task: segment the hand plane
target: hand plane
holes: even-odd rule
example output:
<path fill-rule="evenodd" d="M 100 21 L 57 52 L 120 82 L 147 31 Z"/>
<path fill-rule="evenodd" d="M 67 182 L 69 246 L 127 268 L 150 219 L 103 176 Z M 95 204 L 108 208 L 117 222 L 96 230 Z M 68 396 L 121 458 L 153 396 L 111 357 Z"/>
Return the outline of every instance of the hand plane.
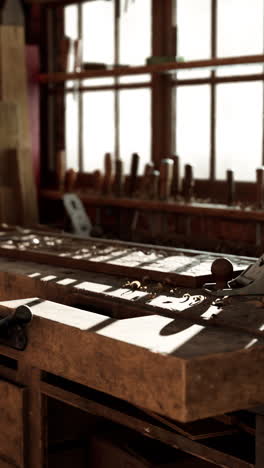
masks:
<path fill-rule="evenodd" d="M 212 273 L 216 280 L 216 283 L 205 284 L 204 287 L 207 291 L 214 295 L 219 296 L 252 295 L 264 295 L 264 253 L 255 263 L 250 265 L 240 274 L 235 278 L 228 281 L 226 280 L 232 278 L 233 268 L 231 263 L 229 260 L 222 258 L 214 261 L 211 268 Z"/>

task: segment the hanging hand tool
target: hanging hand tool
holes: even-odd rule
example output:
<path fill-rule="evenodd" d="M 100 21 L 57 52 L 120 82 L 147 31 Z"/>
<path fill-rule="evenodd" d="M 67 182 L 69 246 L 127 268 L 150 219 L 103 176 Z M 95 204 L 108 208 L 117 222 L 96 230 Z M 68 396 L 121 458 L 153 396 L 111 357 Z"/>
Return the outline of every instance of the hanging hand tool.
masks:
<path fill-rule="evenodd" d="M 112 185 L 113 171 L 112 158 L 110 153 L 106 153 L 105 155 L 104 164 L 105 171 L 103 183 L 102 188 L 102 194 L 105 195 L 109 195 L 111 191 Z"/>
<path fill-rule="evenodd" d="M 121 159 L 117 159 L 115 162 L 115 176 L 113 188 L 114 193 L 117 197 L 121 197 L 123 192 L 124 177 L 123 174 L 123 162 Z"/>
<path fill-rule="evenodd" d="M 235 194 L 235 189 L 234 176 L 234 172 L 231 170 L 227 170 L 226 174 L 227 176 L 227 205 L 231 206 L 234 204 Z"/>
<path fill-rule="evenodd" d="M 173 175 L 171 189 L 171 193 L 174 199 L 178 199 L 177 198 L 180 192 L 180 160 L 179 156 L 176 155 L 171 157 L 172 161 L 173 159 Z"/>
<path fill-rule="evenodd" d="M 128 195 L 129 197 L 133 197 L 135 194 L 137 183 L 137 179 L 139 163 L 140 158 L 138 154 L 133 152 L 131 160 L 131 165 L 129 181 L 128 186 Z"/>

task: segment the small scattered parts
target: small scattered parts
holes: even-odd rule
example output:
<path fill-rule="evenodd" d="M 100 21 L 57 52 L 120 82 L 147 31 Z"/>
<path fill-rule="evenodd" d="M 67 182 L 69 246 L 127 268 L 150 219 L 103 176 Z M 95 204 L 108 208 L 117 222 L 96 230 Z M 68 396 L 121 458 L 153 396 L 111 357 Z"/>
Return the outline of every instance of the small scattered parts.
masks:
<path fill-rule="evenodd" d="M 189 301 L 191 296 L 190 295 L 189 293 L 185 293 L 182 297 L 182 299 L 178 302 L 183 303 Z"/>
<path fill-rule="evenodd" d="M 189 305 L 191 306 L 193 305 L 197 305 L 201 303 L 205 300 L 205 296 L 201 295 L 191 296 L 191 301 Z"/>
<path fill-rule="evenodd" d="M 132 282 L 130 281 L 126 281 L 122 287 L 127 288 L 129 288 L 133 290 L 136 290 L 141 288 L 141 282 L 136 280 L 132 281 Z"/>

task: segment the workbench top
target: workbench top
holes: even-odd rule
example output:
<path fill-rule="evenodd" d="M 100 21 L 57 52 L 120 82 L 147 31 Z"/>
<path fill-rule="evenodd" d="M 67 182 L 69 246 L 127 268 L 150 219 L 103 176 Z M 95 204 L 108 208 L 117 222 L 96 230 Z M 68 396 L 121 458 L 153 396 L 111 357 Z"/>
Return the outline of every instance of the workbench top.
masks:
<path fill-rule="evenodd" d="M 62 377 L 118 397 L 136 405 L 184 422 L 258 405 L 264 403 L 264 391 L 262 370 L 264 359 L 264 338 L 261 333 L 264 326 L 264 303 L 260 297 L 235 297 L 218 300 L 201 289 L 182 288 L 147 280 L 135 282 L 123 277 L 69 269 L 30 262 L 17 261 L 2 257 L 0 263 L 0 289 L 2 300 L 1 305 L 13 309 L 23 303 L 30 304 L 34 317 L 28 331 L 30 344 L 23 353 L 1 346 L 1 353 L 25 360 L 33 366 Z"/>

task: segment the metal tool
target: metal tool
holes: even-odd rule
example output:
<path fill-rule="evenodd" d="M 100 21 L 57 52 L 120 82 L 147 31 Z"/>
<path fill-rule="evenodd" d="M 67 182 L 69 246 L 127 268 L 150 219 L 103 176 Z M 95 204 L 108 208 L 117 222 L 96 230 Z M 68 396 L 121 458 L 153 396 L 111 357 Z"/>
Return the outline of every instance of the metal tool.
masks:
<path fill-rule="evenodd" d="M 219 282 L 219 276 L 218 278 L 218 282 L 204 285 L 207 291 L 214 295 L 219 296 L 252 295 L 264 295 L 264 253 L 255 263 L 251 265 L 247 268 L 239 275 L 234 279 L 227 282 L 227 286 L 222 289 L 218 288 Z M 223 261 L 230 263 L 227 259 L 221 259 L 223 264 Z M 212 265 L 212 271 L 213 273 L 214 266 L 216 261 Z M 222 275 L 222 279 L 225 277 Z M 230 269 L 229 273 L 232 271 Z M 227 268 L 225 267 L 227 272 Z M 221 271 L 220 274 L 221 277 Z"/>
<path fill-rule="evenodd" d="M 63 197 L 64 206 L 68 215 L 70 218 L 75 235 L 90 236 L 92 228 L 92 224 L 86 212 L 82 202 L 76 194 L 72 193 L 66 193 Z"/>
<path fill-rule="evenodd" d="M 23 351 L 26 347 L 28 342 L 26 331 L 26 325 L 31 321 L 33 316 L 31 311 L 29 307 L 25 305 L 18 307 L 13 313 L 1 319 L 0 320 L 0 343 L 7 346 L 11 347 L 15 349 Z"/>

